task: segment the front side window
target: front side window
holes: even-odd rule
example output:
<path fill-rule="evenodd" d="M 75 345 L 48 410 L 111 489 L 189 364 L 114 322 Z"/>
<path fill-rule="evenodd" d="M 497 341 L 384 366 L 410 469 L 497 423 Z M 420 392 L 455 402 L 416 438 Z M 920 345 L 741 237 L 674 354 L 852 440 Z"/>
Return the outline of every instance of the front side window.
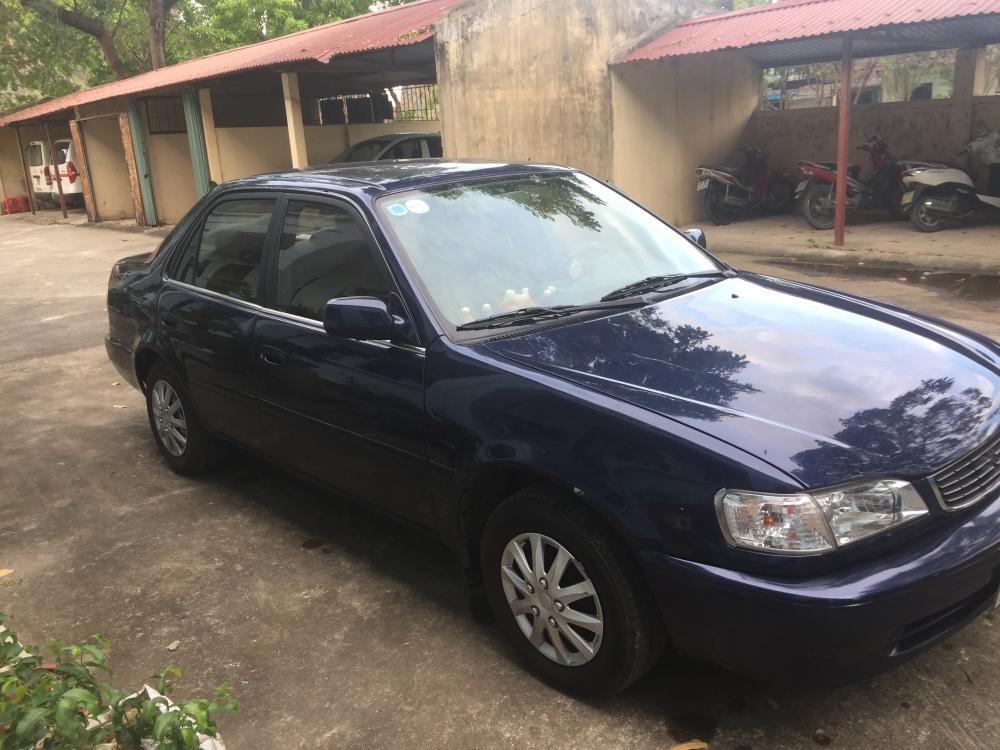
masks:
<path fill-rule="evenodd" d="M 391 287 L 387 270 L 369 241 L 367 230 L 348 209 L 335 205 L 293 201 L 288 204 L 279 242 L 275 295 L 275 309 L 315 320 L 321 320 L 324 306 L 330 299 L 353 296 L 374 296 L 387 301 Z"/>
<path fill-rule="evenodd" d="M 649 212 L 598 181 L 578 173 L 531 175 L 401 192 L 377 200 L 378 211 L 421 280 L 440 316 L 456 327 L 507 312 L 533 307 L 570 306 L 593 304 L 622 287 L 650 277 L 709 273 L 721 270 L 710 257 Z"/>
<path fill-rule="evenodd" d="M 183 256 L 176 272 L 178 279 L 217 293 L 252 302 L 257 302 L 262 257 L 268 228 L 274 204 L 272 199 L 245 199 L 228 201 L 215 206 L 206 218 L 201 232 L 196 234 Z"/>

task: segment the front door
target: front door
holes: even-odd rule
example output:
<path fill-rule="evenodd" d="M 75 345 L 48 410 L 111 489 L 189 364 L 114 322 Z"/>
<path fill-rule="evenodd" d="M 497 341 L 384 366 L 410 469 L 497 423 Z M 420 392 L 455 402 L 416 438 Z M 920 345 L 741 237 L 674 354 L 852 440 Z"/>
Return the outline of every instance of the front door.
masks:
<path fill-rule="evenodd" d="M 167 340 L 175 365 L 181 370 L 198 415 L 207 428 L 253 448 L 262 448 L 263 432 L 259 418 L 257 386 L 253 371 L 253 333 L 258 317 L 258 304 L 263 286 L 262 261 L 276 199 L 259 196 L 225 199 L 212 207 L 183 252 L 170 269 L 158 302 L 159 329 Z"/>
<path fill-rule="evenodd" d="M 374 296 L 399 305 L 395 284 L 367 226 L 354 210 L 340 201 L 316 202 L 291 199 L 287 204 L 273 257 L 268 261 L 272 276 L 267 304 L 269 311 L 262 313 L 255 330 L 256 369 L 261 401 L 261 413 L 269 452 L 287 464 L 343 492 L 371 502 L 395 514 L 419 522 L 428 520 L 429 506 L 425 472 L 425 418 L 423 406 L 424 353 L 416 346 L 385 342 L 366 342 L 332 337 L 324 331 L 321 322 L 324 303 L 335 297 Z"/>

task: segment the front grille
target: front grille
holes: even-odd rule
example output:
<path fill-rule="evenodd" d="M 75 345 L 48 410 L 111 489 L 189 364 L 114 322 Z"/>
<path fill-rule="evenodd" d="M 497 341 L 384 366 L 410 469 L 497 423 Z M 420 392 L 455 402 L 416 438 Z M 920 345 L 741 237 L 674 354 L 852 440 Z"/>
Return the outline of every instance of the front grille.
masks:
<path fill-rule="evenodd" d="M 971 504 L 985 497 L 993 490 L 1000 489 L 1000 435 L 986 444 L 931 477 L 945 506 L 953 508 Z"/>

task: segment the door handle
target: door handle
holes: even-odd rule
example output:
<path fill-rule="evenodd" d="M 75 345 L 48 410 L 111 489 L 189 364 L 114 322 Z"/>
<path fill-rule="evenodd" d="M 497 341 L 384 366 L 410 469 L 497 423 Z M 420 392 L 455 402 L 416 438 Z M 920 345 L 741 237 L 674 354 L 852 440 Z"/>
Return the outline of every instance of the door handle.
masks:
<path fill-rule="evenodd" d="M 278 366 L 283 365 L 285 361 L 285 355 L 282 350 L 268 346 L 261 346 L 259 353 L 259 358 L 264 362 L 271 365 Z"/>
<path fill-rule="evenodd" d="M 164 327 L 169 328 L 176 328 L 178 322 L 176 317 L 172 315 L 168 314 L 162 314 L 160 319 Z"/>

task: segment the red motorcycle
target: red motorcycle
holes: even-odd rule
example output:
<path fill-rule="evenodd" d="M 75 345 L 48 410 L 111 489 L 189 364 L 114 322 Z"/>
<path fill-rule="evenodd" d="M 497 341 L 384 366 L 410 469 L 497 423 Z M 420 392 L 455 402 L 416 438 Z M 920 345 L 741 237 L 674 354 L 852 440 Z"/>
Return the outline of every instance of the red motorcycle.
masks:
<path fill-rule="evenodd" d="M 767 157 L 760 148 L 753 146 L 740 148 L 744 155 L 744 166 L 740 169 L 723 166 L 700 165 L 696 171 L 698 179 L 697 190 L 704 193 L 705 207 L 710 219 L 717 225 L 729 224 L 741 214 L 756 212 L 776 213 L 785 211 L 792 205 L 794 198 L 794 184 L 789 174 L 770 171 L 768 167 Z"/>
<path fill-rule="evenodd" d="M 901 180 L 901 173 L 925 162 L 897 161 L 891 153 L 887 142 L 880 136 L 875 135 L 858 149 L 869 152 L 873 172 L 867 180 L 860 179 L 860 165 L 848 164 L 846 211 L 850 212 L 867 208 L 883 208 L 895 219 L 907 218 L 900 202 L 906 189 Z M 835 224 L 837 163 L 800 161 L 797 166 L 805 179 L 795 189 L 795 198 L 801 201 L 801 210 L 810 226 L 816 229 L 831 229 Z"/>

